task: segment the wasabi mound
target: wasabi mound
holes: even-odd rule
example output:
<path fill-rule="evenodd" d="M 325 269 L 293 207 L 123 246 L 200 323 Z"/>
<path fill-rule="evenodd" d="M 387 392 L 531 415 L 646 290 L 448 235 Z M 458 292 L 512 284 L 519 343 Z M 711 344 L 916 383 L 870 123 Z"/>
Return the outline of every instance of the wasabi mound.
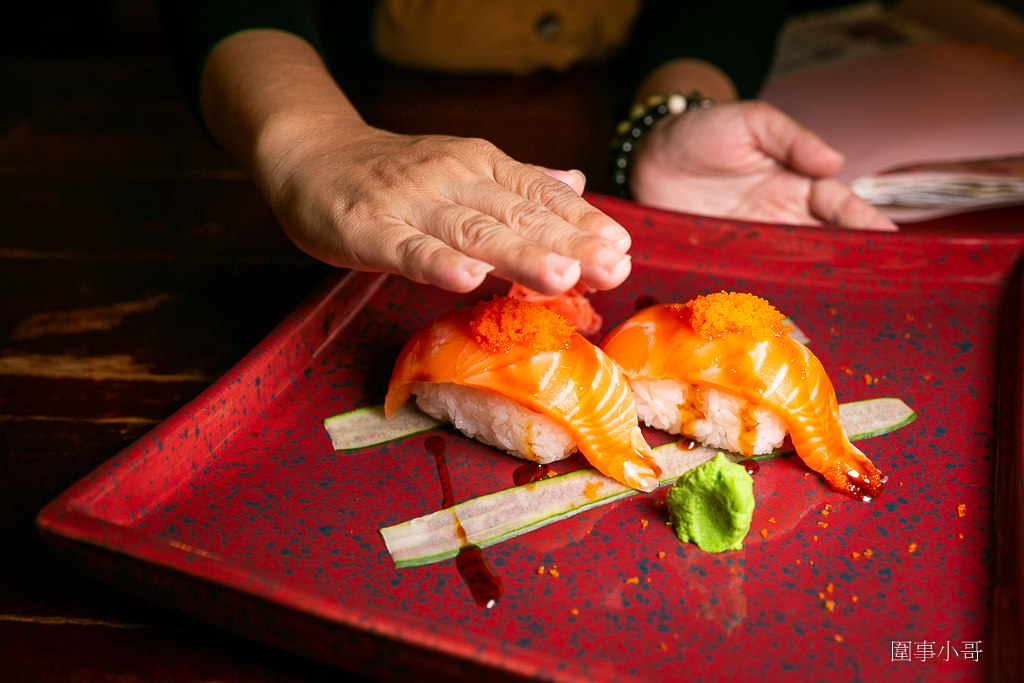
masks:
<path fill-rule="evenodd" d="M 680 476 L 668 493 L 667 500 L 671 523 L 680 541 L 694 543 L 703 551 L 715 553 L 741 549 L 743 539 L 749 531 L 754 507 L 753 480 L 742 465 L 732 463 L 719 452 L 714 458 Z"/>

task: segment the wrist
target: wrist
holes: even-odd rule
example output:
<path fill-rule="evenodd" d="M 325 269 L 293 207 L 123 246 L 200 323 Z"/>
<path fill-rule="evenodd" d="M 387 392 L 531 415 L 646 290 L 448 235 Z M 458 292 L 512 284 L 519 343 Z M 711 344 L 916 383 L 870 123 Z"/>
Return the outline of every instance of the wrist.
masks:
<path fill-rule="evenodd" d="M 723 71 L 711 63 L 696 59 L 676 59 L 662 64 L 650 72 L 635 92 L 634 102 L 644 102 L 653 96 L 661 96 L 673 91 L 685 93 L 695 91 L 699 92 L 705 97 L 721 102 L 728 102 L 737 100 L 737 90 L 730 77 Z"/>
<path fill-rule="evenodd" d="M 708 108 L 716 104 L 714 99 L 708 98 L 697 92 L 691 92 L 685 95 L 678 92 L 671 92 L 664 96 L 653 96 L 643 103 L 634 105 L 630 112 L 630 117 L 619 124 L 616 131 L 617 136 L 612 142 L 613 148 L 611 173 L 614 187 L 617 195 L 623 198 L 631 198 L 632 174 L 636 160 L 649 142 L 650 137 L 655 136 L 667 125 L 694 110 Z"/>

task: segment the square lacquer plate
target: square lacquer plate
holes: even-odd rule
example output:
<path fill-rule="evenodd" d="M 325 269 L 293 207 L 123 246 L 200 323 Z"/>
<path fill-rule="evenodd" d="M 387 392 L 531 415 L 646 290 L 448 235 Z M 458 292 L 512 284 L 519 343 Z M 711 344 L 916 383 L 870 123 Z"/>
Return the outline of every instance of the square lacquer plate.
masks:
<path fill-rule="evenodd" d="M 633 273 L 623 287 L 591 297 L 607 331 L 643 306 L 722 290 L 750 292 L 766 298 L 795 321 L 830 374 L 841 403 L 893 395 L 918 412 L 915 423 L 858 444 L 889 478 L 884 494 L 867 504 L 833 492 L 795 456 L 763 463 L 753 482 L 758 506 L 742 550 L 710 555 L 677 540 L 665 522 L 664 492 L 625 498 L 482 550 L 503 595 L 491 609 L 477 603 L 452 560 L 396 570 L 378 530 L 442 508 L 439 474 L 424 439 L 442 438 L 456 502 L 511 487 L 522 462 L 443 427 L 354 452 L 335 453 L 321 422 L 325 417 L 382 402 L 394 360 L 412 333 L 441 313 L 504 292 L 508 284 L 491 280 L 473 294 L 457 295 L 379 275 L 342 273 L 313 294 L 230 372 L 186 407 L 55 500 L 38 516 L 39 529 L 71 562 L 91 575 L 231 630 L 381 680 L 675 681 L 763 677 L 769 680 L 1008 680 L 1021 669 L 1022 432 L 1021 236 L 886 234 L 748 224 L 653 211 L 594 195 L 590 199 L 633 233 Z M 647 431 L 655 444 L 670 438 Z"/>

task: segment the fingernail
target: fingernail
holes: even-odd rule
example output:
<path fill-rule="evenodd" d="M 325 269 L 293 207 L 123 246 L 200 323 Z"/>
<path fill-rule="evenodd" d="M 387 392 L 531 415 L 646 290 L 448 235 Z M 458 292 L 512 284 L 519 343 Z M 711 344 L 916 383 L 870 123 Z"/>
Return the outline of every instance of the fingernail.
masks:
<path fill-rule="evenodd" d="M 625 252 L 631 247 L 631 238 L 628 232 L 620 226 L 611 224 L 602 227 L 601 236 L 610 241 L 619 252 Z"/>
<path fill-rule="evenodd" d="M 569 169 L 568 173 L 573 173 L 578 175 L 584 179 L 585 181 L 586 177 L 585 174 L 581 171 L 577 169 Z"/>
<path fill-rule="evenodd" d="M 572 268 L 579 265 L 578 261 L 553 252 L 550 252 L 547 256 L 547 266 L 560 277 L 564 277 L 567 272 Z"/>
<path fill-rule="evenodd" d="M 461 269 L 472 277 L 479 277 L 488 273 L 494 270 L 494 266 L 482 261 L 468 257 L 462 256 L 459 265 Z"/>
<path fill-rule="evenodd" d="M 604 270 L 610 274 L 614 274 L 622 268 L 624 264 L 628 264 L 630 260 L 629 256 L 613 248 L 607 247 L 598 252 L 597 261 Z"/>

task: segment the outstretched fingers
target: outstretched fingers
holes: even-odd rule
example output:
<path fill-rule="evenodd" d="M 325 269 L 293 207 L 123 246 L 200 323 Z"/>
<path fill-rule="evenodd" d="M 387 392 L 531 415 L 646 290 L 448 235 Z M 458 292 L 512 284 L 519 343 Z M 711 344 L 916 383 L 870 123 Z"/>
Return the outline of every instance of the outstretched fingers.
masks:
<path fill-rule="evenodd" d="M 398 274 L 420 283 L 434 285 L 450 291 L 469 292 L 481 285 L 487 274 L 494 270 L 494 266 L 487 262 L 469 256 L 417 228 L 393 219 L 380 221 L 365 239 L 356 241 L 350 261 L 358 269 Z"/>
<path fill-rule="evenodd" d="M 828 224 L 860 229 L 887 231 L 898 231 L 897 225 L 878 210 L 853 193 L 849 187 L 838 180 L 827 178 L 813 181 L 810 188 L 809 205 L 812 214 Z"/>
<path fill-rule="evenodd" d="M 490 214 L 453 202 L 436 207 L 430 218 L 430 233 L 451 247 L 472 258 L 494 265 L 494 275 L 516 282 L 536 291 L 548 294 L 561 293 L 572 287 L 581 277 L 580 261 L 521 235 Z"/>
<path fill-rule="evenodd" d="M 509 160 L 513 166 L 495 168 L 495 177 L 499 185 L 479 184 L 466 188 L 460 200 L 494 217 L 517 235 L 550 251 L 580 262 L 581 276 L 586 284 L 602 290 L 614 288 L 623 282 L 630 272 L 630 259 L 626 253 L 632 242 L 626 230 L 580 197 L 567 185 L 532 169 Z"/>

